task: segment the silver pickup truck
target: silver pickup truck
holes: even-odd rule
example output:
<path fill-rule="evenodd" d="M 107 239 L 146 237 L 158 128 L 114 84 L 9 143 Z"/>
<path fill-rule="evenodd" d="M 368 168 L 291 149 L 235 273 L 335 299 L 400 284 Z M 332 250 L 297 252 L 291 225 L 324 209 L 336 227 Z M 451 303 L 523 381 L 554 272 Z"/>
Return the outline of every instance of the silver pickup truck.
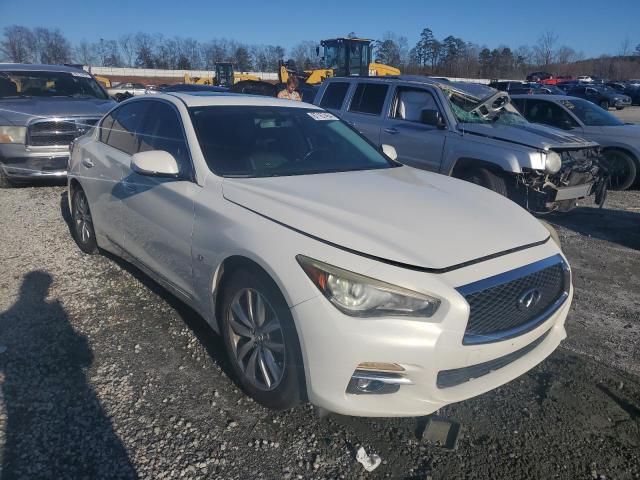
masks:
<path fill-rule="evenodd" d="M 509 95 L 480 84 L 459 83 L 419 76 L 394 77 L 350 77 L 329 79 L 323 83 L 316 96 L 314 103 L 330 111 L 351 125 L 379 146 L 385 144 L 394 145 L 401 163 L 470 181 L 507 196 L 532 212 L 543 213 L 556 210 L 565 211 L 574 207 L 577 199 L 594 195 L 596 203 L 602 204 L 606 197 L 607 173 L 600 163 L 601 156 L 599 145 L 567 132 L 545 126 L 531 124 L 511 105 Z"/>
<path fill-rule="evenodd" d="M 62 178 L 66 177 L 69 152 L 69 145 L 74 139 L 90 130 L 104 114 L 116 104 L 90 74 L 77 68 L 55 65 L 0 64 L 0 188 L 7 188 L 20 181 L 29 181 L 39 178 Z"/>

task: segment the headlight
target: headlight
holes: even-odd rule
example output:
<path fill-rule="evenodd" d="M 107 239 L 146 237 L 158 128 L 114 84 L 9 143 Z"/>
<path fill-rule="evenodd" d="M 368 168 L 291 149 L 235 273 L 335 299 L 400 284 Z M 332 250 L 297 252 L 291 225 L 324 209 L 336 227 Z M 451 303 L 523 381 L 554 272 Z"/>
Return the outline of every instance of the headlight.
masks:
<path fill-rule="evenodd" d="M 8 126 L 0 126 L 0 144 L 24 144 L 26 137 L 26 127 Z"/>
<path fill-rule="evenodd" d="M 546 153 L 545 167 L 545 171 L 549 173 L 557 173 L 560 169 L 562 165 L 562 161 L 560 155 L 554 151 L 550 151 Z"/>
<path fill-rule="evenodd" d="M 321 292 L 334 306 L 347 315 L 362 317 L 397 316 L 432 317 L 440 305 L 440 300 L 427 295 L 396 286 L 323 263 L 298 254 L 297 260 L 305 272 Z"/>

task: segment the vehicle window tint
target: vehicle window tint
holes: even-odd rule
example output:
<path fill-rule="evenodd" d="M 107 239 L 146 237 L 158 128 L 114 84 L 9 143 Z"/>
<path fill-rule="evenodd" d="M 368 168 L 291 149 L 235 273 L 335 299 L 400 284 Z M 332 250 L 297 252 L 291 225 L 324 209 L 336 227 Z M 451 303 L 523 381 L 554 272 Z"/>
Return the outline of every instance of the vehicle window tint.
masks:
<path fill-rule="evenodd" d="M 137 153 L 138 149 L 138 140 L 137 133 L 146 109 L 150 102 L 138 101 L 124 105 L 117 110 L 111 131 L 107 140 L 107 144 L 130 155 Z"/>
<path fill-rule="evenodd" d="M 578 126 L 577 122 L 562 108 L 555 103 L 541 100 L 529 100 L 529 103 L 526 116 L 529 121 L 536 123 L 540 123 L 553 126 L 559 128 L 572 128 Z"/>
<path fill-rule="evenodd" d="M 343 102 L 349 87 L 349 83 L 345 82 L 334 82 L 336 83 L 331 83 L 327 86 L 320 104 L 321 107 L 329 109 L 341 109 Z"/>
<path fill-rule="evenodd" d="M 168 104 L 157 101 L 153 101 L 149 111 L 138 133 L 140 140 L 140 146 L 139 151 L 143 152 L 145 151 L 160 150 L 168 152 L 175 158 L 178 163 L 181 175 L 190 171 L 190 162 L 187 144 L 184 134 L 181 121 L 177 112 Z"/>
<path fill-rule="evenodd" d="M 118 109 L 113 111 L 105 117 L 102 121 L 100 125 L 100 133 L 99 131 L 100 138 L 99 136 L 101 142 L 106 143 L 111 129 L 113 125 L 115 114 L 117 113 Z"/>
<path fill-rule="evenodd" d="M 412 122 L 421 123 L 421 114 L 422 110 L 439 110 L 433 96 L 430 92 L 420 89 L 402 87 L 398 87 L 392 115 L 395 118 Z"/>
<path fill-rule="evenodd" d="M 389 85 L 373 83 L 360 83 L 357 87 L 349 109 L 349 111 L 370 114 L 381 115 L 388 88 Z"/>
<path fill-rule="evenodd" d="M 525 104 L 526 100 L 522 99 L 513 99 L 512 97 L 511 102 L 517 109 L 520 113 L 526 116 L 525 111 Z"/>

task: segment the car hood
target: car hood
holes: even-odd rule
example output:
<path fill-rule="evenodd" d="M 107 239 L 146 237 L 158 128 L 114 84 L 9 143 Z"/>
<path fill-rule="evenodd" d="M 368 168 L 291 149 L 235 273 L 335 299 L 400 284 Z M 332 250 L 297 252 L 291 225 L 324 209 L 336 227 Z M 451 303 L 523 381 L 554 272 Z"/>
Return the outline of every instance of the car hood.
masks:
<path fill-rule="evenodd" d="M 278 223 L 339 247 L 388 261 L 429 269 L 444 269 L 546 240 L 549 233 L 535 218 L 511 201 L 484 188 L 449 177 L 404 166 L 390 169 L 281 177 L 242 179 L 225 179 L 223 185 L 224 198 Z"/>
<path fill-rule="evenodd" d="M 32 98 L 10 99 L 0 99 L 0 109 L 2 116 L 15 125 L 26 125 L 28 121 L 34 118 L 51 117 L 67 117 L 84 116 L 97 117 L 103 115 L 117 104 L 114 100 L 59 98 L 42 98 L 30 97 Z"/>
<path fill-rule="evenodd" d="M 637 141 L 633 143 L 640 143 L 640 124 L 626 125 L 613 126 L 593 127 L 585 127 L 585 129 L 592 128 L 599 128 L 610 137 L 623 137 L 632 139 Z"/>
<path fill-rule="evenodd" d="M 537 149 L 544 150 L 555 148 L 575 148 L 596 147 L 596 143 L 588 141 L 583 138 L 572 133 L 554 128 L 536 124 L 512 125 L 505 125 L 496 123 L 488 124 L 464 123 L 458 127 L 466 133 L 477 135 L 502 141 L 526 146 Z"/>

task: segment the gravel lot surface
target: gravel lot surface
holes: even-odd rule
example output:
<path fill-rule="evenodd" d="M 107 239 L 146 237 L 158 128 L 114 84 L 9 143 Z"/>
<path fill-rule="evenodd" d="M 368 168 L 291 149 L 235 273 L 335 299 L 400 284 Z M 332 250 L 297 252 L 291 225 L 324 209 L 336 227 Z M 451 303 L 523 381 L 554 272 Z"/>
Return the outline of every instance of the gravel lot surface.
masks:
<path fill-rule="evenodd" d="M 609 111 L 614 114 L 623 121 L 631 123 L 640 123 L 640 106 L 633 106 L 631 107 L 627 107 L 620 111 L 614 110 Z"/>
<path fill-rule="evenodd" d="M 568 322 L 568 338 L 552 356 L 529 373 L 499 389 L 438 412 L 463 424 L 457 451 L 448 451 L 420 440 L 426 419 L 377 420 L 337 416 L 320 419 L 310 405 L 287 412 L 273 412 L 262 408 L 240 393 L 227 373 L 222 343 L 200 318 L 130 265 L 111 257 L 82 255 L 68 232 L 65 188 L 58 185 L 0 190 L 0 445 L 3 479 L 61 478 L 256 478 L 553 479 L 640 479 L 640 191 L 612 193 L 605 209 L 597 210 L 588 205 L 568 214 L 548 218 L 557 226 L 574 272 L 576 296 Z M 384 463 L 370 474 L 353 458 L 359 446 L 380 455 Z"/>

